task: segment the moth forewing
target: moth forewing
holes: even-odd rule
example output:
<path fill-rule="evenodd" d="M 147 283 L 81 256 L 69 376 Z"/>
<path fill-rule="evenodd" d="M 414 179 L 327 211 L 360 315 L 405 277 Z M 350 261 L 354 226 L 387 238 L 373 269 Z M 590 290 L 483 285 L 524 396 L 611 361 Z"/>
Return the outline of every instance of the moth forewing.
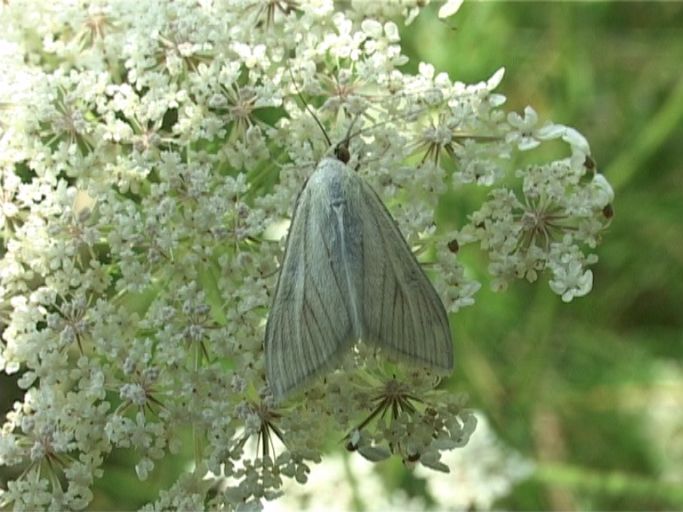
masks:
<path fill-rule="evenodd" d="M 349 171 L 343 163 L 335 159 L 327 158 L 322 160 L 305 185 L 298 198 L 289 232 L 277 287 L 267 324 L 265 343 L 267 380 L 275 398 L 280 399 L 336 363 L 346 348 L 361 336 L 355 298 L 350 291 L 357 266 L 352 260 L 355 242 L 345 235 L 353 229 L 349 224 L 358 223 L 357 216 L 346 214 L 344 198 L 349 195 Z"/>
<path fill-rule="evenodd" d="M 437 370 L 450 371 L 453 367 L 453 345 L 447 314 L 439 297 L 402 235 L 396 223 L 375 192 L 366 183 L 361 182 L 363 197 L 358 206 L 363 212 L 363 238 L 366 249 L 364 256 L 365 277 L 364 284 L 364 342 L 380 347 L 386 351 L 410 362 Z"/>
<path fill-rule="evenodd" d="M 313 377 L 333 367 L 351 345 L 360 340 L 413 363 L 439 370 L 451 370 L 453 364 L 451 335 L 445 310 L 438 296 L 381 200 L 369 186 L 343 162 L 334 158 L 324 158 L 305 185 L 297 201 L 271 311 L 268 319 L 265 343 L 267 380 L 277 401 L 310 381 Z"/>

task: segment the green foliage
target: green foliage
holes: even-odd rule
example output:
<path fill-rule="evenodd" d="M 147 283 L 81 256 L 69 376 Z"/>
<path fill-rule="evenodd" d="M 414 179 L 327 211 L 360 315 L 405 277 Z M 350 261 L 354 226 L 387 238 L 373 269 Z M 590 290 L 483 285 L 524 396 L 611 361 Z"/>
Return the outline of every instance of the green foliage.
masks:
<path fill-rule="evenodd" d="M 471 393 L 471 403 L 488 414 L 499 436 L 538 464 L 537 475 L 498 505 L 510 509 L 667 509 L 683 507 L 683 494 L 680 489 L 683 460 L 657 448 L 667 441 L 650 414 L 657 406 L 652 389 L 682 390 L 683 325 L 680 302 L 683 291 L 683 145 L 683 81 L 680 75 L 682 5 L 678 4 L 616 3 L 466 3 L 447 24 L 424 12 L 404 36 L 411 59 L 427 61 L 465 83 L 485 79 L 500 65 L 506 66 L 506 76 L 500 88 L 516 111 L 533 104 L 541 117 L 579 128 L 590 142 L 599 169 L 615 187 L 615 217 L 600 249 L 592 293 L 566 306 L 542 286 L 527 286 L 520 282 L 500 296 L 482 288 L 478 304 L 455 315 L 456 375 L 452 384 Z M 464 206 L 446 202 L 439 210 L 449 223 L 463 222 Z M 478 253 L 459 254 L 482 277 L 485 269 L 477 268 Z M 678 371 L 665 381 L 660 369 L 668 362 Z M 677 483 L 663 468 L 678 467 Z M 679 425 L 683 425 L 682 410 L 671 410 Z"/>

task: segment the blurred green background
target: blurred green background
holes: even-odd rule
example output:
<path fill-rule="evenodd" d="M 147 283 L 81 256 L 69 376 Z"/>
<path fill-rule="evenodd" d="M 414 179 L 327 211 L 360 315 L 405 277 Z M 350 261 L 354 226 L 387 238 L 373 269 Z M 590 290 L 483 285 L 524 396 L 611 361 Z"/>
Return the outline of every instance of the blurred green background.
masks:
<path fill-rule="evenodd" d="M 469 392 L 471 406 L 487 415 L 499 438 L 537 464 L 536 474 L 495 505 L 503 509 L 658 510 L 683 509 L 683 313 L 680 300 L 683 296 L 683 66 L 683 3 L 477 3 L 466 3 L 453 19 L 437 20 L 438 3 L 427 8 L 411 26 L 401 29 L 404 47 L 414 70 L 421 59 L 465 83 L 485 80 L 501 65 L 508 71 L 498 91 L 508 97 L 507 109 L 519 111 L 531 104 L 542 119 L 577 127 L 588 139 L 599 168 L 615 188 L 615 216 L 600 248 L 592 293 L 567 305 L 549 290 L 546 279 L 532 285 L 519 281 L 505 293 L 495 294 L 487 286 L 484 257 L 468 246 L 459 255 L 484 283 L 476 304 L 452 317 L 456 336 L 456 371 L 452 381 L 454 389 Z M 140 483 L 131 468 L 135 455 L 119 449 L 107 460 L 106 478 L 96 480 L 94 509 L 131 509 L 158 498 L 158 488 L 168 488 L 189 462 L 182 457 L 167 457 L 146 483 Z M 442 209 L 456 227 L 475 202 Z M 386 480 L 389 487 L 416 485 L 392 470 Z"/>
<path fill-rule="evenodd" d="M 549 291 L 547 282 L 514 284 L 506 293 L 494 294 L 485 284 L 475 305 L 453 316 L 456 334 L 456 388 L 469 391 L 472 405 L 488 415 L 499 437 L 537 463 L 537 475 L 497 504 L 507 509 L 658 510 L 683 508 L 683 287 L 683 4 L 655 2 L 585 3 L 579 2 L 465 3 L 456 16 L 444 23 L 425 11 L 403 35 L 409 57 L 428 62 L 465 83 L 484 80 L 502 65 L 507 73 L 498 90 L 508 98 L 507 108 L 519 111 L 531 104 L 542 119 L 577 127 L 589 140 L 596 162 L 615 189 L 615 217 L 598 251 L 593 292 L 567 305 Z M 485 280 L 481 254 L 467 247 L 460 256 Z M 456 208 L 456 216 L 471 206 Z"/>

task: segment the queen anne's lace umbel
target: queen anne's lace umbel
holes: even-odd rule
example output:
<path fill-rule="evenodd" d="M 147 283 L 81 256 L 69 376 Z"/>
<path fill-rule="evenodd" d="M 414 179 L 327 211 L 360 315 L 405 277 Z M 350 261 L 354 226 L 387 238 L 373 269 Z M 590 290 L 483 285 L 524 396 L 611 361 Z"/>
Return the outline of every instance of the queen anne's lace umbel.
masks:
<path fill-rule="evenodd" d="M 407 239 L 429 265 L 428 271 L 449 312 L 471 305 L 479 287 L 453 253 L 475 243 L 488 255 L 493 285 L 502 289 L 515 278 L 545 278 L 565 302 L 591 291 L 595 247 L 612 214 L 610 185 L 595 169 L 587 141 L 572 127 L 540 123 L 531 107 L 521 115 L 503 111 L 504 96 L 494 93 L 503 71 L 474 86 L 452 81 L 425 63 L 414 76 L 399 69 L 406 61 L 392 15 L 412 19 L 424 1 L 389 3 L 351 2 L 346 12 L 335 12 L 332 1 L 251 0 L 148 2 L 43 2 L 14 0 L 1 7 L 0 182 L 0 321 L 2 329 L 1 369 L 18 377 L 24 395 L 7 415 L 0 439 L 0 464 L 19 469 L 0 498 L 19 509 L 87 507 L 105 459 L 116 448 L 131 448 L 139 457 L 134 469 L 143 480 L 167 454 L 180 451 L 189 431 L 196 438 L 193 466 L 151 506 L 187 509 L 252 504 L 277 496 L 284 477 L 305 482 L 312 462 L 319 461 L 331 432 L 344 432 L 346 448 L 374 461 L 395 454 L 407 462 L 446 471 L 440 453 L 465 444 L 476 422 L 459 397 L 435 388 L 436 379 L 408 368 L 388 370 L 361 350 L 285 409 L 272 406 L 265 387 L 262 344 L 265 321 L 284 245 L 272 228 L 290 215 L 299 189 L 328 148 L 312 116 L 302 107 L 298 92 L 314 107 L 333 140 L 340 140 L 354 118 L 360 133 L 351 141 L 352 163 L 385 202 Z M 464 195 L 475 188 L 487 190 L 489 198 L 453 233 L 435 229 L 434 210 L 440 195 L 449 188 Z M 520 166 L 515 163 L 549 142 L 562 150 L 561 158 Z"/>

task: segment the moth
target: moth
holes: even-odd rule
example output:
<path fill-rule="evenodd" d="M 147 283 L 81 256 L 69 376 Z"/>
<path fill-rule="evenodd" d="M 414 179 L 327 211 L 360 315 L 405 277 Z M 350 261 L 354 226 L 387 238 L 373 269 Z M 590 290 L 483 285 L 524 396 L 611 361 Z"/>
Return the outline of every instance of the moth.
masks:
<path fill-rule="evenodd" d="M 449 373 L 453 367 L 453 345 L 447 314 L 439 297 L 387 209 L 373 189 L 349 166 L 348 142 L 341 142 L 332 156 L 323 158 L 300 192 L 295 205 L 277 285 L 267 323 L 265 338 L 266 379 L 275 398 L 278 402 L 337 364 L 346 351 L 359 341 L 419 366 Z"/>

